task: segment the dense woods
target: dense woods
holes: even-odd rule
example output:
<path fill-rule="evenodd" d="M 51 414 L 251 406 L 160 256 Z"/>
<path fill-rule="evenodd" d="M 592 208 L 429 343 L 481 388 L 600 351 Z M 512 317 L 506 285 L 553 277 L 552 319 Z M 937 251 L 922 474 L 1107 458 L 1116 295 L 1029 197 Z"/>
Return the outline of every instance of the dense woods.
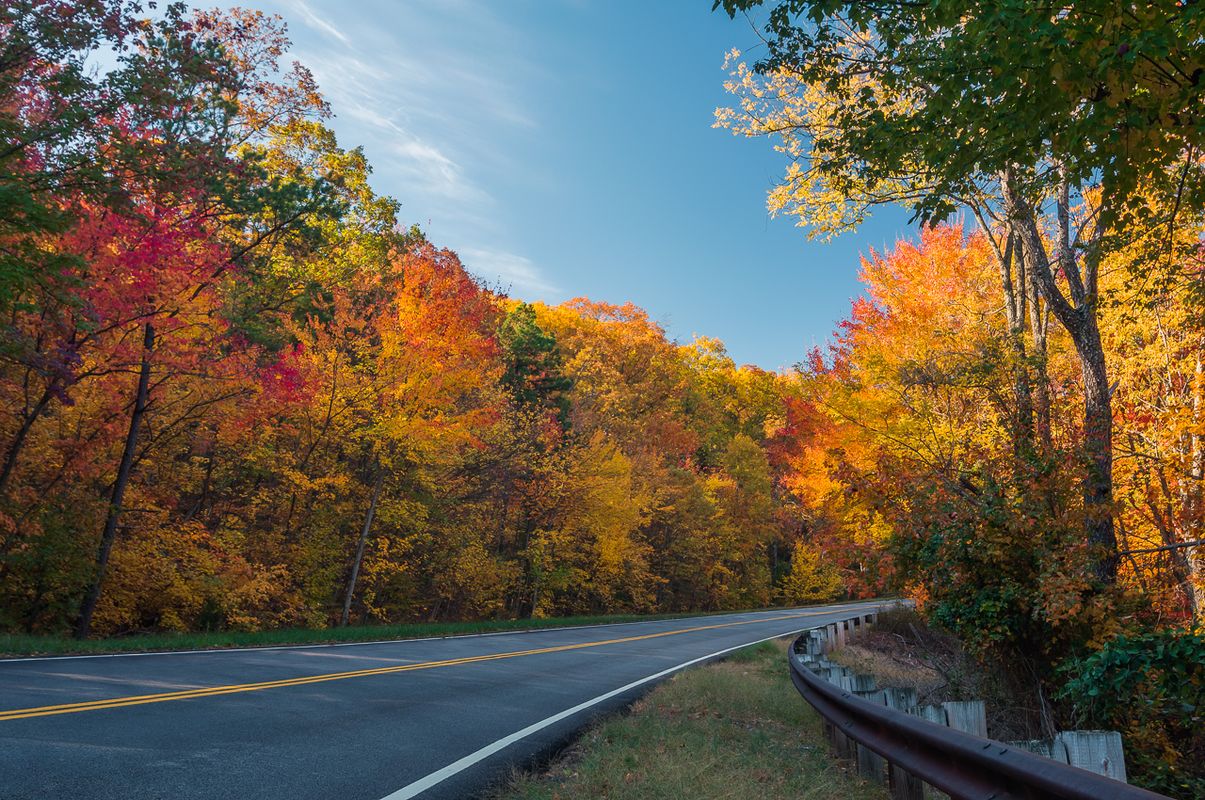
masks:
<path fill-rule="evenodd" d="M 837 597 L 843 584 L 812 543 L 785 478 L 792 470 L 801 387 L 795 379 L 735 365 L 716 340 L 676 344 L 641 309 L 576 300 L 556 308 L 524 304 L 479 284 L 452 254 L 399 225 L 395 203 L 372 192 L 362 153 L 341 148 L 328 126 L 330 113 L 304 67 L 282 68 L 286 41 L 281 21 L 251 12 L 194 13 L 173 7 L 150 23 L 122 3 L 26 3 L 5 11 L 3 65 L 3 339 L 0 351 L 0 628 L 16 631 L 95 634 L 632 611 L 744 608 Z M 845 566 L 862 593 L 876 590 L 855 558 Z M 107 48 L 117 55 L 112 70 L 93 72 L 88 60 Z"/>
<path fill-rule="evenodd" d="M 143 11 L 121 0 L 21 0 L 0 13 L 0 630 L 81 635 L 596 613 L 733 609 L 902 592 L 986 657 L 1013 663 L 1044 718 L 1124 728 L 1148 784 L 1199 791 L 1205 751 L 1199 720 L 1205 640 L 1193 631 L 1205 612 L 1202 249 L 1205 178 L 1200 5 L 1077 4 L 1054 16 L 1017 3 L 990 14 L 973 3 L 787 3 L 772 6 L 759 61 L 729 60 L 734 104 L 716 122 L 742 136 L 771 138 L 789 164 L 768 203 L 820 237 L 855 228 L 876 204 L 903 203 L 918 212 L 916 236 L 862 260 L 864 290 L 831 340 L 782 374 L 735 364 L 716 339 L 676 342 L 642 309 L 577 299 L 555 307 L 526 303 L 472 277 L 453 253 L 400 222 L 398 204 L 372 190 L 365 155 L 335 141 L 327 105 L 303 65 L 287 66 L 283 21 L 253 12 Z M 1105 701 L 1106 686 L 1154 698 L 1139 712 Z M 726 0 L 734 14 L 760 3 Z"/>

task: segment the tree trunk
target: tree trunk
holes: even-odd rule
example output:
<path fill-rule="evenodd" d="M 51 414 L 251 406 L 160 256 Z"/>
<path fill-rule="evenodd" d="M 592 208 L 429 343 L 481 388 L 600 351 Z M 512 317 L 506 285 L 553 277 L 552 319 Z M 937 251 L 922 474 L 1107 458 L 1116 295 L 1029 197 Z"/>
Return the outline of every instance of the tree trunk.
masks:
<path fill-rule="evenodd" d="M 1012 421 L 1014 454 L 1019 460 L 1032 452 L 1033 436 L 1033 402 L 1024 335 L 1026 297 L 1024 291 L 1024 268 L 1020 259 L 1015 259 L 1014 237 L 1010 233 L 1008 241 L 1003 251 L 997 254 L 1005 303 L 1008 331 L 1008 339 L 1012 353 L 1012 364 L 1014 400 L 1016 405 Z M 1014 260 L 1019 265 L 1018 274 L 1014 276 Z"/>
<path fill-rule="evenodd" d="M 1200 431 L 1202 415 L 1202 395 L 1205 390 L 1205 373 L 1198 343 L 1192 387 L 1192 425 L 1191 429 L 1189 483 L 1185 507 L 1184 535 L 1188 541 L 1199 541 L 1202 533 L 1202 482 L 1205 471 L 1205 450 L 1202 446 Z M 1187 567 L 1188 577 L 1185 589 L 1186 599 L 1193 621 L 1200 620 L 1205 604 L 1205 579 L 1201 557 L 1196 546 L 1183 548 Z"/>
<path fill-rule="evenodd" d="M 1014 406 L 1011 415 L 1010 424 L 1015 464 L 1019 468 L 1025 456 L 1032 453 L 1034 432 L 1033 413 L 1033 396 L 1024 336 L 1026 309 L 1028 302 L 1025 262 L 1017 252 L 1017 237 L 1010 226 L 1007 230 L 1003 247 L 980 208 L 973 205 L 972 209 L 994 253 L 999 272 L 1006 316 L 1007 338 L 1011 354 Z"/>
<path fill-rule="evenodd" d="M 182 522 L 189 522 L 202 511 L 208 499 L 211 486 L 215 462 L 214 452 L 216 448 L 216 429 L 211 428 L 209 432 L 212 437 L 206 444 L 206 464 L 204 477 L 197 498 L 182 518 Z"/>
<path fill-rule="evenodd" d="M 1093 568 L 1098 579 L 1107 584 L 1115 583 L 1118 563 L 1118 552 L 1113 516 L 1111 391 L 1108 382 L 1106 362 L 1096 316 L 1096 276 L 1101 252 L 1090 252 L 1082 276 L 1065 243 L 1059 253 L 1059 262 L 1068 284 L 1070 302 L 1058 286 L 1034 211 L 1018 192 L 1012 175 L 1005 175 L 1003 187 L 1010 222 L 1018 233 L 1026 269 L 1036 282 L 1051 311 L 1070 335 L 1080 361 L 1085 400 L 1083 432 L 1086 473 L 1082 484 L 1087 542 L 1093 547 Z M 1060 225 L 1062 221 L 1063 197 L 1060 206 Z"/>
<path fill-rule="evenodd" d="M 1009 337 L 1014 360 L 1013 373 L 1013 386 L 1016 408 L 1013 424 L 1013 436 L 1014 454 L 1019 458 L 1032 453 L 1033 447 L 1034 429 L 1033 400 L 1032 385 L 1029 374 L 1023 332 L 1011 326 Z"/>
<path fill-rule="evenodd" d="M 383 485 L 385 472 L 378 465 L 369 506 L 365 516 L 346 589 L 343 605 L 340 626 L 345 627 L 349 624 L 350 611 L 356 584 L 361 566 L 366 545 L 371 532 L 371 528 L 378 504 Z"/>
<path fill-rule="evenodd" d="M 1033 344 L 1033 391 L 1036 435 L 1041 454 L 1048 457 L 1052 451 L 1051 404 L 1049 378 L 1047 369 L 1047 340 L 1048 318 L 1042 306 L 1042 299 L 1038 285 L 1034 277 L 1027 270 L 1026 281 L 1026 291 L 1028 299 L 1029 319 Z"/>
<path fill-rule="evenodd" d="M 144 325 L 144 343 L 134 405 L 118 471 L 113 487 L 99 549 L 93 580 L 83 600 L 75 634 L 76 639 L 84 639 L 89 635 L 92 617 L 99 599 L 110 554 L 116 535 L 121 510 L 132 467 L 142 420 L 147 406 L 151 366 L 150 359 L 154 345 L 154 328 L 149 322 Z"/>
<path fill-rule="evenodd" d="M 24 413 L 22 423 L 5 454 L 3 465 L 0 469 L 0 497 L 6 492 L 18 458 L 29 432 L 36 421 L 48 405 L 53 396 L 53 384 L 49 384 L 36 404 Z"/>
<path fill-rule="evenodd" d="M 1111 392 L 1107 375 L 1106 363 L 1095 313 L 1084 315 L 1084 330 L 1082 336 L 1074 340 L 1080 357 L 1085 396 L 1084 429 L 1084 443 L 1087 471 L 1083 486 L 1088 543 L 1098 549 L 1096 571 L 1099 578 L 1108 583 L 1115 582 L 1118 564 L 1118 550 L 1113 518 L 1112 445 L 1112 423 Z"/>

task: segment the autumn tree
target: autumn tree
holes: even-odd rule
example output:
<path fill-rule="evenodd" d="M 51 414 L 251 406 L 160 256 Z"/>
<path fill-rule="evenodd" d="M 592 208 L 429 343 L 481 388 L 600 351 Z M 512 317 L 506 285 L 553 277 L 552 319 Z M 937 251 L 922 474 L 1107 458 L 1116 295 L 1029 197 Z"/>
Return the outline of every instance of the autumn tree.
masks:
<path fill-rule="evenodd" d="M 1020 290 L 1009 274 L 1016 256 L 1054 317 L 1069 332 L 1079 354 L 1085 391 L 1084 449 L 1087 466 L 1083 486 L 1088 541 L 1097 549 L 1096 574 L 1107 583 L 1116 574 L 1117 550 L 1113 522 L 1111 396 L 1098 322 L 1100 261 L 1114 244 L 1120 223 L 1144 219 L 1149 207 L 1136 196 L 1143 182 L 1175 185 L 1178 198 L 1194 195 L 1201 181 L 1199 127 L 1188 109 L 1198 107 L 1200 12 L 1151 8 L 1139 15 L 1107 4 L 1091 4 L 1052 15 L 1041 7 L 1001 10 L 978 4 L 813 3 L 789 1 L 773 5 L 767 22 L 768 53 L 754 68 L 767 79 L 763 85 L 742 67 L 732 87 L 744 96 L 740 112 L 722 112 L 721 121 L 748 135 L 779 134 L 794 161 L 782 186 L 771 194 L 771 205 L 805 215 L 822 208 L 815 227 L 832 231 L 858 223 L 872 205 L 894 201 L 910 205 L 921 219 L 938 219 L 961 207 L 973 208 L 993 235 L 996 224 L 1002 228 L 997 247 L 1014 336 L 1021 332 Z M 717 2 L 731 15 L 761 6 L 761 0 Z M 1018 372 L 1018 401 L 1026 405 L 1027 391 Z M 1055 207 L 1047 222 L 1040 209 L 1047 201 Z M 1182 203 L 1168 204 L 1173 220 Z M 916 135 L 940 129 L 942 136 Z"/>
<path fill-rule="evenodd" d="M 790 562 L 790 570 L 779 584 L 776 590 L 779 598 L 789 605 L 799 605 L 829 601 L 838 597 L 842 589 L 842 584 L 836 569 L 824 559 L 824 554 L 801 542 L 797 542 L 792 548 Z"/>
<path fill-rule="evenodd" d="M 5 333 L 7 373 L 21 388 L 12 405 L 16 416 L 4 447 L 0 490 L 15 526 L 5 541 L 7 550 L 34 535 L 46 506 L 33 498 L 53 485 L 79 486 L 82 459 L 98 457 L 78 442 L 50 472 L 21 458 L 25 449 L 49 442 L 69 419 L 79 426 L 75 437 L 103 449 L 113 441 L 116 419 L 128 419 L 113 461 L 116 475 L 98 489 L 107 500 L 97 560 L 79 619 L 79 632 L 87 632 L 122 519 L 121 512 L 133 473 L 160 449 L 179 446 L 180 435 L 197 428 L 212 432 L 214 412 L 231 409 L 230 400 L 254 392 L 252 382 L 230 370 L 255 370 L 255 341 L 280 346 L 245 323 L 270 318 L 305 286 L 305 252 L 349 253 L 349 243 L 392 238 L 392 201 L 382 203 L 365 189 L 363 157 L 342 152 L 318 121 L 326 111 L 303 68 L 276 80 L 277 60 L 287 44 L 278 22 L 259 14 L 191 14 L 174 5 L 156 22 L 135 19 L 132 6 L 95 3 L 55 28 L 54 8 L 41 17 L 24 8 L 12 22 L 14 55 L 6 74 L 17 97 L 6 120 L 20 146 L 9 153 L 55 172 L 29 202 L 53 202 L 64 225 L 43 226 L 34 247 L 61 265 L 52 278 L 15 282 L 23 294 Z M 117 66 L 100 81 L 82 73 L 82 60 L 105 41 L 116 47 Z M 134 384 L 122 398 L 115 382 L 132 373 Z M 35 609 L 47 594 L 39 589 L 32 594 Z"/>
<path fill-rule="evenodd" d="M 559 422 L 566 424 L 568 420 L 569 403 L 568 392 L 573 383 L 562 372 L 562 357 L 557 348 L 555 338 L 539 327 L 534 307 L 527 303 L 519 303 L 505 315 L 499 327 L 498 339 L 506 355 L 507 366 L 502 382 L 509 390 L 517 403 L 522 406 L 538 405 L 554 411 Z"/>

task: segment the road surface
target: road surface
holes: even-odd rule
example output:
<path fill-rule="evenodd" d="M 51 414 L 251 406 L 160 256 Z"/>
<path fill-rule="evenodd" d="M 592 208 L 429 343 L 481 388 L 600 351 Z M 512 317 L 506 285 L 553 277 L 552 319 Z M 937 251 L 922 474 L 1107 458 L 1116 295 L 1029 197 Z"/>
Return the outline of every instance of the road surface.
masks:
<path fill-rule="evenodd" d="M 546 755 L 598 715 L 619 708 L 677 670 L 752 643 L 873 611 L 875 604 L 854 604 L 513 633 L 371 643 L 146 654 L 0 660 L 0 796 L 3 800 L 189 798 L 398 800 L 471 797 L 518 767 Z"/>

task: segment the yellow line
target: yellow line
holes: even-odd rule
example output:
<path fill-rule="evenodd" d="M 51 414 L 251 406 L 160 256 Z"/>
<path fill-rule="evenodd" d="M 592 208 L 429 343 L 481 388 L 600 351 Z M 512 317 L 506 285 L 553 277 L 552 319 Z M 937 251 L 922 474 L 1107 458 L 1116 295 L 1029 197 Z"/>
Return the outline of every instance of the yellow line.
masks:
<path fill-rule="evenodd" d="M 677 630 L 607 640 L 426 662 L 245 684 L 210 687 L 147 695 L 121 697 L 56 705 L 0 711 L 0 721 L 12 720 L 189 699 L 302 685 L 330 681 L 452 666 L 495 660 L 550 653 L 645 640 L 694 632 L 765 622 L 828 614 L 833 611 L 816 611 L 777 616 L 776 617 L 700 626 Z"/>

